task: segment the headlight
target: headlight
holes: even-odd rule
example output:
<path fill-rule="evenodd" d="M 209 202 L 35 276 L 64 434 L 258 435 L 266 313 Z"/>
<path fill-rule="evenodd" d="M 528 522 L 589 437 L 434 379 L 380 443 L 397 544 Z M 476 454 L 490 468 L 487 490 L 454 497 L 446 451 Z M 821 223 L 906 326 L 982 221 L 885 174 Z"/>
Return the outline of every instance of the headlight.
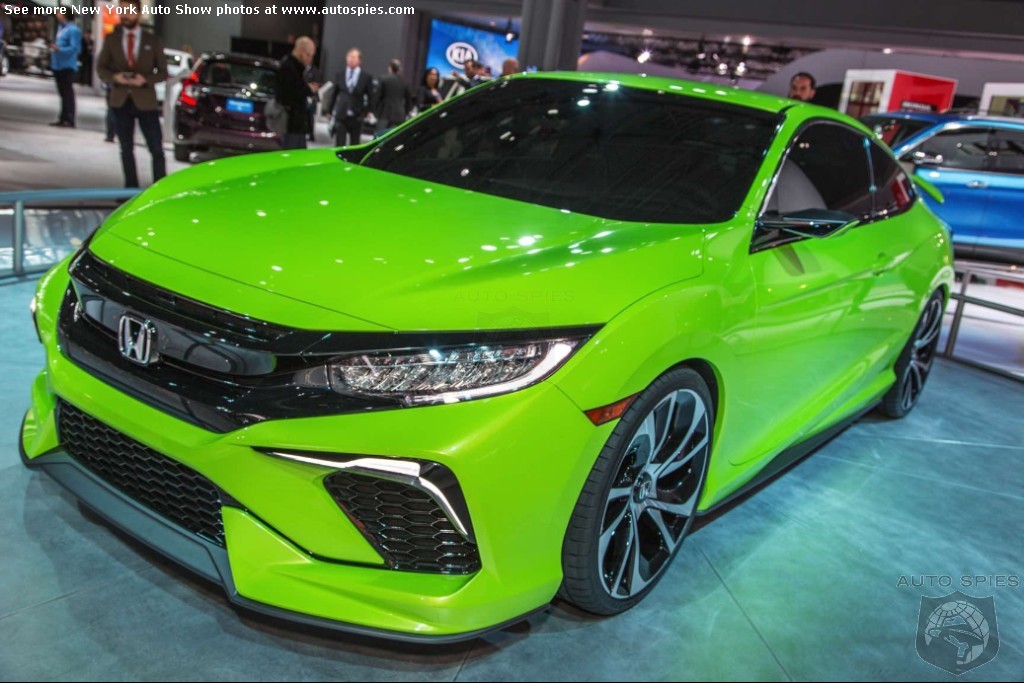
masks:
<path fill-rule="evenodd" d="M 438 348 L 372 352 L 341 358 L 330 364 L 330 383 L 335 392 L 350 395 L 395 398 L 407 405 L 451 403 L 516 391 L 536 383 L 549 376 L 566 361 L 585 339 L 558 339 L 524 343 L 442 347 Z"/>

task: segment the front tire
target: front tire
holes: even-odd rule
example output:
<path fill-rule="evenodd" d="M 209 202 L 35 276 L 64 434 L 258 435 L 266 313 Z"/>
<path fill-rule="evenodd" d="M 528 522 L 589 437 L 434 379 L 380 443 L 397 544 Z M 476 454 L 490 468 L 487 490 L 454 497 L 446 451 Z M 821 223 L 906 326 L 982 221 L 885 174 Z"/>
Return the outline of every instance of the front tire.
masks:
<path fill-rule="evenodd" d="M 894 367 L 897 380 L 883 398 L 881 407 L 884 414 L 891 418 L 898 419 L 907 415 L 917 404 L 933 364 L 938 346 L 944 309 L 944 297 L 941 291 L 936 291 L 929 299 L 915 328 Z"/>
<path fill-rule="evenodd" d="M 714 417 L 711 393 L 700 375 L 689 368 L 677 368 L 661 376 L 641 393 L 622 417 L 596 461 L 576 505 L 563 546 L 562 561 L 564 578 L 559 596 L 586 611 L 603 615 L 620 613 L 640 602 L 664 575 L 691 526 L 704 483 L 711 448 Z"/>

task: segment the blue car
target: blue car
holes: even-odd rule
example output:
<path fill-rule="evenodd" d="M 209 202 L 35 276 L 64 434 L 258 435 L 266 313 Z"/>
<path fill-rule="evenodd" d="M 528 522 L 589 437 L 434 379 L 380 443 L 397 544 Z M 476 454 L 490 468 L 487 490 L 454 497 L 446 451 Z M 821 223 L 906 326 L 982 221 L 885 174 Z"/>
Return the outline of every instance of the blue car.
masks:
<path fill-rule="evenodd" d="M 954 245 L 958 256 L 1010 263 L 1024 263 L 1024 120 L 989 116 L 900 112 L 865 116 L 862 121 L 890 146 L 907 168 L 934 185 L 942 192 L 945 200 L 941 205 L 926 195 L 925 202 L 952 228 Z"/>

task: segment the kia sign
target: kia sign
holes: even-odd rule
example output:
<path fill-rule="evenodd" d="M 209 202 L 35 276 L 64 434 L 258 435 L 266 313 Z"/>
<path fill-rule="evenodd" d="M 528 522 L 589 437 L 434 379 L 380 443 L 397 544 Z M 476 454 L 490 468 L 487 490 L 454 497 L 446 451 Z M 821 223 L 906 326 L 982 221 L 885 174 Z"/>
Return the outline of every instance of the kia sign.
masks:
<path fill-rule="evenodd" d="M 464 67 L 467 60 L 479 61 L 479 57 L 475 48 L 468 43 L 459 41 L 449 45 L 446 50 L 446 58 L 451 67 L 461 71 Z"/>
<path fill-rule="evenodd" d="M 431 30 L 426 63 L 427 68 L 437 68 L 442 78 L 450 75 L 452 71 L 462 72 L 466 61 L 472 59 L 477 61 L 490 68 L 494 76 L 500 75 L 504 59 L 517 57 L 518 49 L 518 39 L 508 42 L 504 31 L 499 32 L 489 31 L 435 19 L 431 23 Z"/>

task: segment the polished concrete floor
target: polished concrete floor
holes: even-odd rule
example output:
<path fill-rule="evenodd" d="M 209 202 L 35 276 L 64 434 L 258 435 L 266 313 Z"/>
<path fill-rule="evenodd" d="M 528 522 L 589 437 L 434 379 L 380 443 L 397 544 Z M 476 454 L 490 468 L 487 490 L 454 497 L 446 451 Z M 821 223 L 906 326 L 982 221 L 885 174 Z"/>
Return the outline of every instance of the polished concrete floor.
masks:
<path fill-rule="evenodd" d="M 120 679 L 531 680 L 948 680 L 953 677 L 919 660 L 914 647 L 921 595 L 945 595 L 949 589 L 899 587 L 900 577 L 1021 574 L 1024 524 L 1024 385 L 941 361 L 917 410 L 902 422 L 867 417 L 771 484 L 709 521 L 692 535 L 668 575 L 646 602 L 618 618 L 596 619 L 559 604 L 530 621 L 470 643 L 440 648 L 409 647 L 303 628 L 234 612 L 217 587 L 195 578 L 95 519 L 44 475 L 23 469 L 16 454 L 17 427 L 28 402 L 28 387 L 43 360 L 30 325 L 27 304 L 34 282 L 0 283 L 0 680 Z M 1024 588 L 967 589 L 969 595 L 994 595 L 1002 647 L 995 659 L 961 680 L 1020 680 L 1024 675 Z"/>
<path fill-rule="evenodd" d="M 0 191 L 97 187 L 123 187 L 124 182 L 118 144 L 104 142 L 106 106 L 105 99 L 88 88 L 76 85 L 77 129 L 50 128 L 47 123 L 56 119 L 59 108 L 59 101 L 53 80 L 18 75 L 0 78 Z M 141 183 L 144 187 L 151 183 L 150 157 L 140 131 L 136 130 L 135 156 Z M 173 160 L 169 126 L 165 127 L 164 143 L 167 173 L 173 173 L 190 165 Z M 317 148 L 333 144 L 327 134 L 327 121 L 321 117 L 317 123 Z M 214 158 L 224 153 L 210 152 L 192 156 L 194 161 Z"/>

